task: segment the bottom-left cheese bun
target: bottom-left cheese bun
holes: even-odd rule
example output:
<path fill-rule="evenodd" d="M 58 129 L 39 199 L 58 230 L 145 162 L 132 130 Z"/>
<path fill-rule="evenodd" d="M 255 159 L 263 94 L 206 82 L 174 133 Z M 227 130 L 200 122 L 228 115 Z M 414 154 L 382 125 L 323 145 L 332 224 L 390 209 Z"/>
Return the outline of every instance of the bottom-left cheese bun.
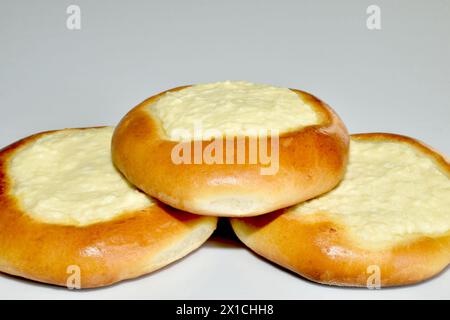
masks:
<path fill-rule="evenodd" d="M 130 185 L 115 168 L 111 159 L 110 145 L 113 131 L 112 127 L 69 129 L 40 133 L 21 140 L 0 151 L 0 271 L 10 274 L 46 283 L 77 288 L 89 288 L 103 286 L 142 275 L 163 267 L 193 251 L 206 241 L 216 228 L 218 218 L 193 215 L 171 208 L 156 201 Z"/>

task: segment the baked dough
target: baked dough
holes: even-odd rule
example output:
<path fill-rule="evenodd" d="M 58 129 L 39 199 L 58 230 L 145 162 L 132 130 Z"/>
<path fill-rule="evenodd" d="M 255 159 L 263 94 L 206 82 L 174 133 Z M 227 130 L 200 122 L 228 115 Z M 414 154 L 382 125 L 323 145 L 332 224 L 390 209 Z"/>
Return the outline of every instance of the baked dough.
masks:
<path fill-rule="evenodd" d="M 337 187 L 328 193 L 290 208 L 259 217 L 232 220 L 232 225 L 238 237 L 255 252 L 309 279 L 320 283 L 345 286 L 366 286 L 375 269 L 379 272 L 381 286 L 392 286 L 416 283 L 432 277 L 444 269 L 450 262 L 450 165 L 444 157 L 423 144 L 411 138 L 391 134 L 375 133 L 353 135 L 351 139 L 349 163 L 345 177 Z"/>
<path fill-rule="evenodd" d="M 148 194 L 174 207 L 198 214 L 218 216 L 255 216 L 298 203 L 328 191 L 341 180 L 346 166 L 348 150 L 348 136 L 344 124 L 328 106 L 313 96 L 302 91 L 243 82 L 221 82 L 217 83 L 176 88 L 149 98 L 130 111 L 119 124 L 113 136 L 112 151 L 114 163 L 129 181 Z M 276 145 L 277 156 L 272 157 L 278 169 L 266 174 L 269 164 L 262 161 L 251 162 L 252 143 L 261 145 L 261 138 L 267 138 L 267 146 Z M 219 161 L 213 162 L 202 161 L 215 141 L 224 151 Z M 176 162 L 173 158 L 173 151 L 181 146 L 189 150 L 188 159 L 193 161 Z M 245 161 L 238 162 L 238 154 L 245 154 Z M 195 152 L 200 149 L 200 161 L 196 162 Z M 229 149 L 233 156 L 226 162 Z M 241 150 L 238 144 L 239 139 L 244 142 Z M 201 127 L 200 134 L 196 134 L 196 127 Z M 227 140 L 232 142 L 228 149 Z"/>
<path fill-rule="evenodd" d="M 212 233 L 216 226 L 217 219 L 210 217 L 199 217 L 170 208 L 152 199 L 129 184 L 114 167 L 111 158 L 110 144 L 113 131 L 112 126 L 102 128 L 70 129 L 40 133 L 24 139 L 7 147 L 0 152 L 0 271 L 30 279 L 63 286 L 67 284 L 73 270 L 79 269 L 81 288 L 103 286 L 145 274 L 167 265 L 199 247 Z"/>

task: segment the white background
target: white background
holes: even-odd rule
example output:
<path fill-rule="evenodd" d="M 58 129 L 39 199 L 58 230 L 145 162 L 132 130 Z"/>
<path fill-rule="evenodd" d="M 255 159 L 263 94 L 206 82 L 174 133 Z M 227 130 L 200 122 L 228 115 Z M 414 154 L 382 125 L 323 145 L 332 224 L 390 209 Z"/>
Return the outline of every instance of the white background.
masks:
<path fill-rule="evenodd" d="M 342 117 L 351 132 L 387 131 L 409 135 L 420 139 L 450 155 L 450 1 L 380 1 L 244 1 L 240 0 L 222 1 L 199 0 L 171 1 L 75 1 L 0 1 L 0 145 L 5 146 L 18 139 L 43 130 L 115 124 L 132 107 L 147 97 L 165 89 L 185 84 L 226 80 L 246 80 L 302 89 L 311 92 L 329 103 Z M 450 298 L 450 272 L 446 272 L 427 282 L 413 286 L 375 291 L 364 289 L 343 289 L 313 284 L 262 260 L 240 245 L 222 228 L 222 236 L 216 236 L 199 250 L 179 262 L 151 275 L 107 288 L 77 292 L 34 283 L 0 274 L 0 298 L 59 298 L 63 299 L 122 298 L 200 298 L 204 299 L 279 298 L 370 298 Z M 82 13 L 82 30 L 72 32 L 66 28 L 66 7 L 71 4 L 80 5 Z M 372 32 L 366 28 L 366 9 L 371 3 L 381 6 L 382 30 Z"/>

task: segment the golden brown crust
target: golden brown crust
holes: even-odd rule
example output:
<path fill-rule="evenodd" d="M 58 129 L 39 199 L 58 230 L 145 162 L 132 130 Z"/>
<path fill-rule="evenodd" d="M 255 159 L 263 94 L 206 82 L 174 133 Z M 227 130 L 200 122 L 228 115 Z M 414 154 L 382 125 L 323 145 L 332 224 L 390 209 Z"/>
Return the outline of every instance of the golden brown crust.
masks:
<path fill-rule="evenodd" d="M 322 124 L 306 127 L 298 131 L 281 134 L 279 141 L 279 171 L 273 175 L 261 175 L 262 164 L 248 164 L 249 143 L 246 143 L 247 164 L 173 164 L 171 157 L 171 151 L 178 142 L 166 139 L 161 125 L 146 109 L 164 93 L 149 98 L 130 111 L 122 120 L 114 133 L 112 147 L 113 161 L 118 168 L 131 182 L 150 195 L 176 208 L 199 214 L 227 216 L 252 216 L 262 214 L 306 200 L 332 189 L 341 179 L 344 173 L 348 154 L 348 135 L 344 124 L 329 106 L 306 92 L 293 90 L 313 106 L 323 119 Z M 221 199 L 232 202 L 237 197 L 246 197 L 250 203 L 248 207 L 241 210 L 226 211 L 215 208 L 212 204 Z M 202 141 L 202 152 L 210 142 Z M 186 87 L 180 87 L 168 91 L 179 90 Z M 191 145 L 193 151 L 193 142 L 183 142 Z M 237 154 L 235 145 L 233 154 Z"/>
<path fill-rule="evenodd" d="M 419 236 L 403 241 L 395 246 L 376 249 L 365 248 L 357 243 L 349 234 L 346 226 L 333 219 L 326 213 L 302 216 L 301 219 L 289 213 L 289 208 L 259 217 L 232 219 L 231 223 L 238 237 L 251 249 L 264 257 L 313 281 L 325 284 L 344 286 L 367 286 L 369 278 L 372 274 L 371 266 L 379 266 L 381 286 L 394 286 L 412 284 L 431 278 L 446 268 L 450 262 L 450 232 L 436 236 Z M 352 139 L 389 140 L 400 141 L 411 144 L 434 158 L 444 171 L 450 175 L 450 166 L 443 156 L 429 148 L 424 144 L 414 139 L 399 135 L 379 133 L 352 135 Z"/>
<path fill-rule="evenodd" d="M 70 275 L 69 266 L 79 266 L 81 273 L 81 288 L 88 288 L 108 285 L 122 280 L 136 277 L 160 268 L 196 249 L 215 229 L 216 219 L 209 217 L 200 217 L 179 211 L 158 203 L 143 210 L 125 213 L 116 219 L 110 221 L 79 227 L 44 223 L 36 220 L 21 210 L 14 196 L 10 194 L 10 182 L 8 176 L 8 161 L 20 147 L 54 131 L 50 131 L 28 137 L 7 147 L 0 151 L 0 271 L 38 281 L 58 285 L 65 286 Z M 175 252 L 169 252 L 175 246 L 181 243 L 185 237 L 200 232 L 194 242 Z M 168 256 L 164 256 L 167 250 Z"/>

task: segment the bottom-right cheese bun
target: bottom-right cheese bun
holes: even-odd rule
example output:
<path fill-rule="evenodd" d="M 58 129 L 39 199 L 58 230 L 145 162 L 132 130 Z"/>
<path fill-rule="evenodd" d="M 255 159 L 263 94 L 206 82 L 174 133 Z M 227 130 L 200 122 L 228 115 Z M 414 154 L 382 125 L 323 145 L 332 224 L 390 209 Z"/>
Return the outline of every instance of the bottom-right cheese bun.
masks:
<path fill-rule="evenodd" d="M 345 176 L 341 183 L 330 192 L 295 206 L 257 217 L 231 219 L 232 227 L 241 241 L 258 254 L 313 281 L 329 285 L 367 287 L 372 288 L 413 284 L 433 277 L 446 268 L 450 262 L 450 164 L 445 156 L 416 140 L 408 137 L 385 133 L 353 134 L 351 138 L 349 162 Z"/>

